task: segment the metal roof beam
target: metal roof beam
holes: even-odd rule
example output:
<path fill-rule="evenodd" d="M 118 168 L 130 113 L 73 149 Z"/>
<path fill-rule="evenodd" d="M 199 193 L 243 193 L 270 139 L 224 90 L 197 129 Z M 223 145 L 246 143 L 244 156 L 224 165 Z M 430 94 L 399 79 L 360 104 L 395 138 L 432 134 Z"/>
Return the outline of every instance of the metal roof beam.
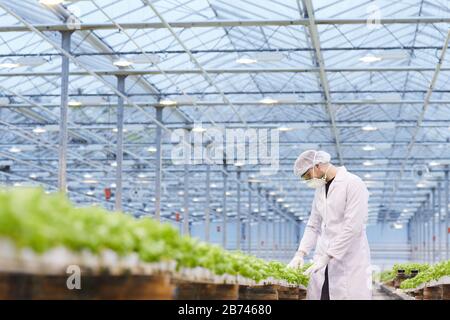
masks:
<path fill-rule="evenodd" d="M 138 70 L 130 69 L 94 70 L 91 71 L 101 76 L 117 76 L 124 75 L 135 76 L 148 75 L 171 74 L 202 74 L 205 72 L 209 74 L 223 74 L 227 73 L 234 74 L 269 73 L 321 73 L 321 68 L 311 68 L 228 68 L 180 69 L 144 69 Z M 434 67 L 405 66 L 401 67 L 366 67 L 362 68 L 350 67 L 331 67 L 327 68 L 323 67 L 323 72 L 330 73 L 353 72 L 434 72 Z M 0 77 L 26 77 L 39 76 L 43 77 L 54 76 L 58 76 L 61 74 L 56 71 L 46 71 L 28 72 L 14 71 L 12 70 L 7 72 L 1 72 Z M 86 71 L 71 71 L 70 76 L 91 76 L 92 74 Z M 450 71 L 450 67 L 442 67 L 440 71 Z"/>
<path fill-rule="evenodd" d="M 301 127 L 305 124 L 310 126 L 306 129 L 313 128 L 320 128 L 328 126 L 328 122 L 321 120 L 309 120 L 305 122 L 294 120 L 284 121 L 264 120 L 262 121 L 248 121 L 248 127 L 255 128 L 269 128 L 276 129 L 281 126 L 285 126 L 294 130 L 307 130 Z M 412 120 L 402 120 L 395 122 L 388 119 L 379 119 L 375 120 L 369 119 L 359 119 L 357 120 L 347 120 L 337 121 L 336 124 L 338 127 L 351 128 L 362 128 L 365 124 L 369 123 L 373 125 L 389 123 L 395 124 L 395 127 L 411 127 L 416 125 L 416 121 Z M 68 128 L 102 130 L 111 130 L 116 128 L 116 124 L 109 122 L 101 122 L 99 121 L 94 123 L 78 121 L 72 123 Z M 439 120 L 423 120 L 422 127 L 441 128 L 448 128 L 450 119 L 441 119 Z M 154 123 L 145 121 L 124 122 L 124 126 L 143 125 L 147 129 L 154 129 L 157 127 Z M 27 122 L 14 122 L 15 125 L 21 128 L 33 129 L 37 126 L 43 126 L 42 122 Z M 242 128 L 242 123 L 233 121 L 216 121 L 214 125 L 226 125 L 228 129 L 237 128 Z M 192 129 L 193 125 L 176 122 L 165 121 L 168 128 L 175 129 L 179 128 Z M 372 142 L 356 141 L 351 144 L 368 143 L 386 143 L 383 141 L 374 141 Z M 0 130 L 7 130 L 8 126 L 0 124 Z M 304 143 L 313 143 L 315 140 L 309 140 Z M 396 144 L 396 142 L 392 142 L 387 139 L 387 143 Z M 328 141 L 320 141 L 315 143 L 322 143 Z M 434 142 L 427 140 L 423 140 L 423 142 Z M 204 126 L 206 128 L 212 125 L 205 122 L 209 126 Z M 48 124 L 57 124 L 48 122 Z M 3 107 L 6 109 L 9 107 Z M 299 143 L 297 140 L 295 143 Z"/>
<path fill-rule="evenodd" d="M 330 90 L 331 95 L 332 94 L 369 93 L 426 93 L 426 90 L 422 89 L 409 89 L 405 90 L 395 89 L 387 89 L 385 90 Z M 224 91 L 224 94 L 231 95 L 264 95 L 268 94 L 285 95 L 292 95 L 293 91 L 275 91 L 264 90 L 260 91 Z M 105 93 L 82 93 L 80 94 L 74 93 L 69 95 L 69 97 L 77 97 L 81 96 L 96 97 L 112 97 L 116 98 L 117 95 Z M 22 96 L 27 97 L 43 98 L 44 97 L 59 97 L 59 94 L 55 93 L 41 94 L 22 94 Z M 209 92 L 194 91 L 184 93 L 189 96 L 202 95 L 202 96 L 215 95 L 219 95 L 219 93 L 213 91 Z M 135 97 L 158 96 L 162 93 L 149 93 L 132 93 L 128 95 L 131 97 Z M 320 94 L 321 90 L 296 90 L 295 94 L 299 95 L 308 94 Z M 184 95 L 183 93 L 172 91 L 174 92 L 165 92 L 162 94 L 169 96 L 175 96 Z M 437 89 L 432 92 L 439 93 L 450 93 L 450 90 L 441 89 Z M 13 98 L 15 95 L 6 94 L 5 97 Z"/>
<path fill-rule="evenodd" d="M 284 19 L 274 20 L 270 19 L 258 20 L 246 20 L 221 20 L 199 21 L 190 21 L 168 22 L 169 26 L 173 28 L 203 28 L 226 27 L 249 27 L 272 26 L 309 26 L 309 19 Z M 450 17 L 406 17 L 402 18 L 381 18 L 378 24 L 423 24 L 450 23 Z M 327 19 L 315 19 L 315 25 L 363 25 L 367 24 L 367 19 L 357 18 L 353 19 L 333 18 Z M 121 23 L 122 28 L 127 29 L 162 29 L 166 28 L 165 24 L 161 22 L 143 22 L 139 23 Z M 76 29 L 82 31 L 89 30 L 117 30 L 117 26 L 112 23 L 81 23 Z M 41 32 L 50 31 L 64 31 L 73 30 L 73 27 L 66 24 L 36 24 L 32 26 Z M 26 32 L 30 30 L 27 27 L 16 25 L 0 26 L 0 32 Z"/>
<path fill-rule="evenodd" d="M 423 104 L 423 101 L 419 100 L 384 100 L 333 100 L 333 105 L 363 105 L 375 107 L 377 105 L 394 105 Z M 184 102 L 177 105 L 178 106 L 202 106 L 206 107 L 215 106 L 227 106 L 228 102 L 218 101 L 200 101 L 193 103 Z M 325 102 L 320 100 L 314 101 L 308 101 L 303 101 L 284 103 L 281 102 L 272 104 L 268 107 L 284 106 L 288 105 L 297 106 L 318 105 L 325 104 Z M 108 108 L 117 106 L 117 103 L 103 103 L 99 104 L 91 103 L 89 104 L 75 107 L 75 108 L 96 107 Z M 244 106 L 266 105 L 256 100 L 254 101 L 232 101 L 233 105 Z M 132 107 L 137 105 L 140 107 L 149 107 L 162 106 L 158 103 L 141 103 L 137 102 L 132 104 L 128 103 L 123 104 L 126 107 Z M 18 104 L 12 103 L 12 104 L 1 106 L 1 108 L 8 108 L 12 109 L 19 108 L 31 108 L 35 106 L 28 104 Z M 450 100 L 430 100 L 429 104 L 437 104 L 446 107 L 446 105 L 450 104 Z M 59 106 L 56 104 L 40 103 L 40 105 L 49 108 L 54 108 Z M 393 120 L 382 120 L 391 122 Z M 371 122 L 371 119 L 366 121 Z"/>
<path fill-rule="evenodd" d="M 303 52 L 314 51 L 314 48 L 303 48 L 294 47 L 290 48 L 250 48 L 238 49 L 240 48 L 232 49 L 194 49 L 190 52 L 194 54 L 203 53 L 230 53 L 273 52 Z M 388 51 L 391 50 L 438 50 L 442 48 L 438 46 L 388 46 L 382 47 L 363 46 L 359 47 L 322 47 L 321 51 L 359 51 L 382 50 Z M 156 54 L 184 54 L 185 50 L 168 50 L 138 51 L 135 50 L 131 51 L 100 52 L 74 52 L 72 53 L 74 57 L 85 56 L 97 56 L 120 55 L 133 55 Z M 61 56 L 61 54 L 56 52 L 54 53 L 21 53 L 17 52 L 15 53 L 0 54 L 0 57 L 22 57 L 35 56 L 48 57 Z"/>

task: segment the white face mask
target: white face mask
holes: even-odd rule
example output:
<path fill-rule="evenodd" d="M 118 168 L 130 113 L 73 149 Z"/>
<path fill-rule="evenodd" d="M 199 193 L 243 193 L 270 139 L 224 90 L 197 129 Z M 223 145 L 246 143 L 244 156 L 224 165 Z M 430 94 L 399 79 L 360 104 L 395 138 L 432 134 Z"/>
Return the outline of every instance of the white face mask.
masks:
<path fill-rule="evenodd" d="M 317 178 L 313 178 L 309 180 L 306 183 L 309 188 L 313 188 L 314 189 L 319 188 L 325 185 L 326 183 L 326 181 L 322 179 Z"/>
<path fill-rule="evenodd" d="M 323 177 L 321 178 L 312 178 L 306 181 L 307 186 L 314 189 L 319 188 L 325 185 L 326 183 L 326 175 L 330 166 L 329 164 Z M 314 174 L 314 166 L 313 168 L 313 176 Z"/>

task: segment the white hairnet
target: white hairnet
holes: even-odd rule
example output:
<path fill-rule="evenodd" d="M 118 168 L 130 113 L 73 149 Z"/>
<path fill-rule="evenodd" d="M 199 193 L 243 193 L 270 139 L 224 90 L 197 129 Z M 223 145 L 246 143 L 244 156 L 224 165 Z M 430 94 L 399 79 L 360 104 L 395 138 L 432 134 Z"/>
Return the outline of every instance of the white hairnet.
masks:
<path fill-rule="evenodd" d="M 294 174 L 299 177 L 300 177 L 304 174 L 311 168 L 317 164 L 324 163 L 329 163 L 331 159 L 330 154 L 324 151 L 308 150 L 300 154 L 295 162 L 294 167 Z"/>

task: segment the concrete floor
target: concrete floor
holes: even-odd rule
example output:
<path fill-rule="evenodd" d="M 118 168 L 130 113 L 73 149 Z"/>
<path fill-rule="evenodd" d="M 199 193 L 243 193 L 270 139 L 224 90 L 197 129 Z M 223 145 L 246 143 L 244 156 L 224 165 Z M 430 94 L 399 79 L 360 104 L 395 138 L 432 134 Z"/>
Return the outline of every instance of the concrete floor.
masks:
<path fill-rule="evenodd" d="M 372 297 L 373 300 L 399 300 L 396 297 L 389 295 L 376 286 L 373 286 L 373 290 Z"/>

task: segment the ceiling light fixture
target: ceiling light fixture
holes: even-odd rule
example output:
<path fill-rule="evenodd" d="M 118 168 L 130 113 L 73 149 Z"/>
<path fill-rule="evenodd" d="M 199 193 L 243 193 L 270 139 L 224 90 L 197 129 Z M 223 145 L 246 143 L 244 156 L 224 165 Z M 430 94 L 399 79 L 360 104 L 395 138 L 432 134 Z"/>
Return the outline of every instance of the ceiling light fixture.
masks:
<path fill-rule="evenodd" d="M 163 99 L 159 101 L 159 104 L 165 106 L 172 106 L 177 104 L 177 101 L 168 99 Z"/>
<path fill-rule="evenodd" d="M 82 181 L 86 184 L 97 184 L 98 182 L 97 180 L 91 179 L 86 179 Z"/>
<path fill-rule="evenodd" d="M 68 102 L 68 106 L 74 107 L 78 107 L 82 105 L 82 102 L 77 100 L 71 100 Z"/>
<path fill-rule="evenodd" d="M 291 131 L 295 129 L 291 127 L 280 127 L 279 126 L 278 131 L 285 132 Z"/>
<path fill-rule="evenodd" d="M 37 127 L 33 129 L 33 132 L 37 134 L 45 133 L 47 130 L 45 128 L 41 127 Z"/>
<path fill-rule="evenodd" d="M 362 129 L 364 131 L 374 131 L 378 130 L 378 128 L 374 126 L 370 125 L 365 125 L 367 126 L 363 126 Z"/>
<path fill-rule="evenodd" d="M 266 97 L 262 99 L 261 98 L 260 103 L 265 104 L 274 104 L 278 103 L 278 100 L 268 97 Z"/>
<path fill-rule="evenodd" d="M 424 183 L 418 183 L 415 185 L 419 188 L 425 188 L 426 186 L 426 184 Z"/>
<path fill-rule="evenodd" d="M 403 227 L 403 225 L 398 223 L 394 223 L 393 225 L 394 229 L 402 229 Z"/>
<path fill-rule="evenodd" d="M 371 63 L 380 61 L 383 59 L 380 57 L 369 54 L 359 59 L 359 61 L 366 63 Z"/>
<path fill-rule="evenodd" d="M 258 62 L 256 59 L 244 56 L 245 57 L 241 57 L 236 60 L 236 63 L 241 64 L 254 64 Z"/>
<path fill-rule="evenodd" d="M 119 59 L 114 61 L 113 64 L 118 67 L 128 67 L 134 64 L 133 63 L 133 62 L 129 60 L 122 58 Z"/>
<path fill-rule="evenodd" d="M 15 147 L 11 147 L 9 150 L 9 152 L 14 153 L 19 153 L 23 150 L 19 148 L 14 146 Z"/>
<path fill-rule="evenodd" d="M 192 128 L 192 132 L 201 133 L 206 132 L 204 131 L 208 130 L 202 127 L 196 126 Z"/>
<path fill-rule="evenodd" d="M 362 150 L 367 151 L 372 151 L 376 150 L 376 147 L 375 146 L 367 145 L 363 147 L 362 146 Z"/>
<path fill-rule="evenodd" d="M 15 62 L 10 59 L 5 59 L 4 61 L 0 63 L 0 67 L 5 68 L 6 68 L 10 69 L 19 67 L 22 65 L 19 63 Z"/>

